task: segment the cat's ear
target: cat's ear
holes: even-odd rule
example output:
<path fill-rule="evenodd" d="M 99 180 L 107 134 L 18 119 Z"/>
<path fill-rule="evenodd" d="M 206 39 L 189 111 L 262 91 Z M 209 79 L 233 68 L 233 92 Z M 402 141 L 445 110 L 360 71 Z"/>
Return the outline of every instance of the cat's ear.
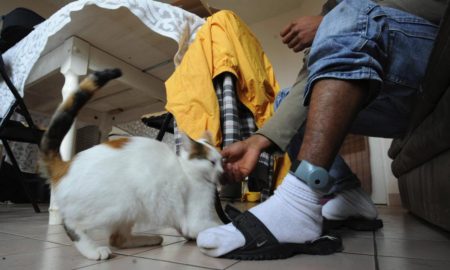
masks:
<path fill-rule="evenodd" d="M 183 132 L 180 132 L 181 137 L 181 141 L 182 147 L 186 152 L 190 153 L 193 146 L 195 142 L 196 144 L 197 142 L 191 139 L 188 135 Z"/>
<path fill-rule="evenodd" d="M 185 134 L 181 132 L 182 146 L 183 148 L 186 153 L 188 153 L 188 159 L 195 159 L 193 158 L 200 159 L 206 159 L 208 154 L 208 150 L 206 146 L 194 140 L 193 140 Z"/>
<path fill-rule="evenodd" d="M 213 145 L 214 145 L 213 142 L 212 134 L 211 132 L 207 130 L 207 131 L 204 132 L 202 136 L 202 137 L 208 144 Z"/>

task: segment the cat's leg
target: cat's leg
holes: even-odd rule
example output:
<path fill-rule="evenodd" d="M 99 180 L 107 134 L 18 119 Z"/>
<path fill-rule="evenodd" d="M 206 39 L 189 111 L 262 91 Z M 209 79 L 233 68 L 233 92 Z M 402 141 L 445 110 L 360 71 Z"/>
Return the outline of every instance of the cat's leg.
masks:
<path fill-rule="evenodd" d="M 160 245 L 164 239 L 160 236 L 149 236 L 139 235 L 141 236 L 131 234 L 132 225 L 125 225 L 127 226 L 122 226 L 115 231 L 110 237 L 110 245 L 119 248 L 133 248 L 138 247 L 149 246 Z"/>
<path fill-rule="evenodd" d="M 88 236 L 84 230 L 79 229 L 75 226 L 70 224 L 64 223 L 64 227 L 67 234 L 72 241 L 80 253 L 89 259 L 96 260 L 105 260 L 110 258 L 112 253 L 108 246 L 99 246 Z"/>

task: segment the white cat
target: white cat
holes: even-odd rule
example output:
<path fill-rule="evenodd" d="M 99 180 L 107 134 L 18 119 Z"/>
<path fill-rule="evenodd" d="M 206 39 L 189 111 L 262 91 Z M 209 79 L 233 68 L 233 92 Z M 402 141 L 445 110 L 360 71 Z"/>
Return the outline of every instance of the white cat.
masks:
<path fill-rule="evenodd" d="M 137 236 L 130 234 L 134 224 L 138 222 L 155 227 L 174 227 L 186 238 L 195 239 L 200 231 L 220 224 L 214 208 L 215 193 L 219 175 L 223 172 L 220 153 L 204 139 L 193 141 L 185 136 L 184 149 L 178 157 L 169 146 L 161 142 L 147 138 L 137 137 L 122 138 L 95 146 L 76 155 L 71 161 L 65 162 L 61 160 L 59 149 L 62 140 L 72 124 L 78 112 L 97 90 L 110 80 L 122 75 L 119 69 L 96 72 L 88 76 L 70 98 L 60 105 L 53 117 L 49 127 L 41 142 L 42 166 L 51 181 L 51 188 L 63 219 L 66 232 L 80 252 L 89 259 L 102 260 L 110 258 L 111 252 L 108 246 L 99 247 L 87 233 L 93 229 L 102 229 L 110 233 L 110 245 L 121 248 L 127 248 L 151 245 L 159 245 L 162 241 L 161 236 Z"/>

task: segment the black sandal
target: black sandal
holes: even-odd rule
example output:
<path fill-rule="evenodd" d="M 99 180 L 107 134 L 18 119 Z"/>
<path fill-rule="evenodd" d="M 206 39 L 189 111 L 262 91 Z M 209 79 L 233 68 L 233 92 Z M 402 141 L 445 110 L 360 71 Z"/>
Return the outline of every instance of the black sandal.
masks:
<path fill-rule="evenodd" d="M 375 219 L 371 220 L 363 218 L 349 218 L 345 220 L 329 220 L 325 218 L 323 220 L 323 232 L 329 232 L 329 231 L 345 227 L 353 230 L 360 231 L 375 231 L 383 227 L 383 223 L 381 219 Z M 223 223 L 229 223 L 242 213 L 236 208 L 229 204 L 227 204 L 223 215 L 227 217 L 228 221 Z"/>
<path fill-rule="evenodd" d="M 375 219 L 371 220 L 363 218 L 349 218 L 345 220 L 329 220 L 325 218 L 323 220 L 323 231 L 327 231 L 337 229 L 344 227 L 354 230 L 359 231 L 375 231 L 383 227 L 383 223 L 381 219 Z"/>
<path fill-rule="evenodd" d="M 248 211 L 246 211 L 233 219 L 232 222 L 235 227 L 244 235 L 246 242 L 245 246 L 228 253 L 222 256 L 224 258 L 243 260 L 263 260 L 284 259 L 299 254 L 326 255 L 342 251 L 343 249 L 341 239 L 338 237 L 327 235 L 322 236 L 316 240 L 306 242 L 302 244 L 292 243 L 280 243 L 267 228 L 258 218 Z"/>

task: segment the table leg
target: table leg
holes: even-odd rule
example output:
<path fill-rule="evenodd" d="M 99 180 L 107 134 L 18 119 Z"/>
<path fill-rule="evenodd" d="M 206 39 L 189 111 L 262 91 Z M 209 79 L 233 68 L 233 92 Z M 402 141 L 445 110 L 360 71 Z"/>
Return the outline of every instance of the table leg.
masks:
<path fill-rule="evenodd" d="M 61 67 L 61 72 L 65 78 L 65 82 L 62 91 L 63 100 L 66 100 L 74 90 L 78 89 L 79 80 L 79 76 L 87 74 L 89 51 L 89 44 L 75 37 L 70 38 L 64 44 L 67 48 L 67 57 Z M 63 140 L 60 149 L 60 153 L 63 160 L 67 161 L 71 159 L 75 152 L 76 133 L 75 126 L 75 121 Z M 62 224 L 63 221 L 53 195 L 53 190 L 50 197 L 49 216 L 49 224 L 53 225 Z"/>

